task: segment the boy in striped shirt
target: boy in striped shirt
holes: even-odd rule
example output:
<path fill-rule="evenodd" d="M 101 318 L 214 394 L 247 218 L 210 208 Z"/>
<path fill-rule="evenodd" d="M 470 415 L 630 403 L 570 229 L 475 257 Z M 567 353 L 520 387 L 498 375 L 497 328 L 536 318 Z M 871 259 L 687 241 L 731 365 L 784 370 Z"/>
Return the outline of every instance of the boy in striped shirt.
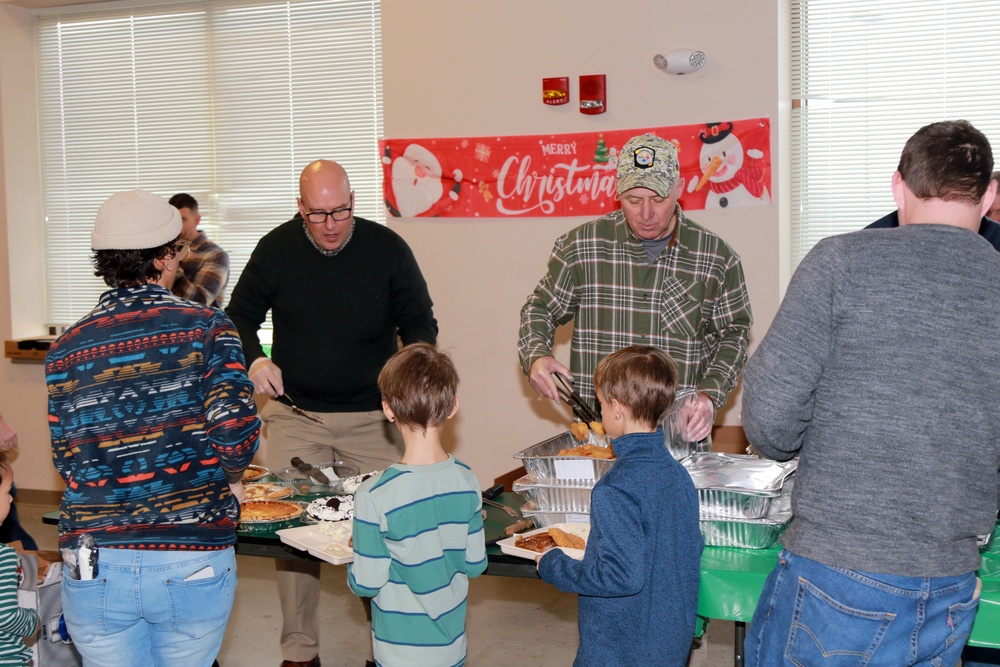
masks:
<path fill-rule="evenodd" d="M 18 606 L 17 591 L 23 574 L 17 560 L 17 555 L 13 547 L 0 543 L 0 665 L 14 667 L 26 667 L 31 664 L 32 652 L 22 638 L 34 636 L 38 625 L 38 613 L 33 609 Z M 0 524 L 6 519 L 11 508 L 12 500 L 10 493 L 13 482 L 13 470 L 9 462 L 7 452 L 3 450 L 0 454 Z"/>
<path fill-rule="evenodd" d="M 348 584 L 356 595 L 373 598 L 372 617 L 374 656 L 379 667 L 407 666 L 450 667 L 465 664 L 467 648 L 465 625 L 468 579 L 484 572 L 486 565 L 480 485 L 470 468 L 443 450 L 441 440 L 442 425 L 458 411 L 458 375 L 450 358 L 426 343 L 409 345 L 388 360 L 378 379 L 385 416 L 399 428 L 405 445 L 403 460 L 364 482 L 356 492 L 353 532 L 354 562 L 348 569 Z"/>

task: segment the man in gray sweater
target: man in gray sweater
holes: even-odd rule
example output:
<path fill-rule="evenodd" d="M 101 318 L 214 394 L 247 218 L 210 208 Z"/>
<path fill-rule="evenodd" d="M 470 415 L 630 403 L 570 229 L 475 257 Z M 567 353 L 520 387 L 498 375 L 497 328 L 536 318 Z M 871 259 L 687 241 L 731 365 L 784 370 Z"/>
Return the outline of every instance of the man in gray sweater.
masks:
<path fill-rule="evenodd" d="M 748 439 L 762 455 L 782 461 L 800 455 L 793 502 L 794 517 L 782 540 L 785 548 L 766 583 L 746 640 L 746 665 L 814 665 L 833 654 L 871 665 L 956 664 L 970 630 L 979 600 L 977 535 L 991 532 L 996 521 L 1000 459 L 1000 344 L 1000 254 L 976 232 L 996 196 L 991 148 L 985 136 L 965 121 L 928 124 L 906 142 L 892 185 L 901 224 L 897 229 L 871 229 L 829 238 L 819 242 L 798 267 L 774 322 L 747 366 L 742 420 Z"/>

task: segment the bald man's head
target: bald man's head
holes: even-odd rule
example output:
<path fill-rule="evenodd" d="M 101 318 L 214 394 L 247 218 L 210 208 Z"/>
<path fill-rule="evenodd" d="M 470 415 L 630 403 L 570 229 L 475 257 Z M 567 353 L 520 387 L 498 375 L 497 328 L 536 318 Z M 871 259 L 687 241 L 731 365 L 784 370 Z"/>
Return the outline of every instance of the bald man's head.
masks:
<path fill-rule="evenodd" d="M 316 243 L 325 250 L 330 251 L 338 250 L 349 236 L 353 223 L 353 193 L 350 187 L 349 178 L 343 167 L 337 163 L 329 160 L 317 160 L 306 166 L 300 176 L 298 205 L 300 213 L 307 222 L 308 231 Z"/>

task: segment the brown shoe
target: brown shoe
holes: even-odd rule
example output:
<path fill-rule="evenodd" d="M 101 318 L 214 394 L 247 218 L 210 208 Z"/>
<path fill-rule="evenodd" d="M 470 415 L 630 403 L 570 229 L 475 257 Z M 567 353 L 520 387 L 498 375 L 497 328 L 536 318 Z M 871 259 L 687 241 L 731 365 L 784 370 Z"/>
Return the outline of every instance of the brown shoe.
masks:
<path fill-rule="evenodd" d="M 320 660 L 318 655 L 309 661 L 299 661 L 283 660 L 280 667 L 320 667 Z"/>

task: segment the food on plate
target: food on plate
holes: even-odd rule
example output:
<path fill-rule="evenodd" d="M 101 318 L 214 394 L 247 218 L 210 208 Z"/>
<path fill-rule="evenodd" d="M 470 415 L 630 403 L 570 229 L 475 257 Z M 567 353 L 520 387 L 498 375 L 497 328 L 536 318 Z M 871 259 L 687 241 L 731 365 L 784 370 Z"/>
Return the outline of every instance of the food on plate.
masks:
<path fill-rule="evenodd" d="M 322 522 L 317 525 L 317 530 L 335 540 L 348 541 L 352 536 L 352 531 L 353 523 L 350 521 L 344 521 L 340 522 Z"/>
<path fill-rule="evenodd" d="M 570 448 L 564 448 L 559 451 L 559 456 L 582 456 L 603 459 L 614 459 L 615 455 L 612 446 L 604 447 L 588 443 Z"/>
<path fill-rule="evenodd" d="M 557 546 L 583 550 L 587 547 L 584 539 L 576 535 L 568 533 L 557 527 L 550 527 L 547 534 L 552 538 Z"/>
<path fill-rule="evenodd" d="M 324 548 L 325 552 L 337 557 L 353 556 L 353 549 L 349 542 L 346 546 L 340 542 L 332 542 Z"/>
<path fill-rule="evenodd" d="M 526 536 L 518 535 L 515 541 L 515 547 L 537 552 L 542 553 L 556 546 L 554 539 L 547 533 L 539 533 Z"/>
<path fill-rule="evenodd" d="M 342 521 L 353 518 L 354 501 L 353 496 L 345 495 L 337 495 L 317 499 L 311 502 L 306 508 L 306 512 L 310 517 L 322 521 Z"/>
<path fill-rule="evenodd" d="M 269 473 L 268 469 L 262 466 L 254 465 L 249 465 L 244 472 L 242 481 L 245 483 L 251 482 L 259 479 Z"/>
<path fill-rule="evenodd" d="M 330 538 L 329 543 L 323 546 L 323 551 L 336 557 L 344 557 L 353 555 L 352 542 L 352 536 L 353 522 L 345 520 L 337 522 L 327 521 L 321 521 L 315 528 L 316 531 Z"/>
<path fill-rule="evenodd" d="M 574 422 L 570 424 L 570 430 L 573 436 L 580 442 L 584 442 L 588 439 L 590 430 L 587 424 L 582 422 Z"/>
<path fill-rule="evenodd" d="M 364 481 L 374 476 L 377 473 L 374 471 L 369 473 L 343 478 L 342 483 L 343 492 L 353 494 Z"/>
<path fill-rule="evenodd" d="M 565 531 L 558 527 L 552 526 L 545 531 L 527 535 L 518 535 L 513 546 L 535 552 L 543 553 L 554 547 L 562 547 L 580 550 L 585 550 L 586 542 L 584 538 Z"/>
<path fill-rule="evenodd" d="M 597 421 L 589 422 L 589 427 L 595 433 L 600 436 L 606 435 L 606 431 L 602 423 Z"/>
<path fill-rule="evenodd" d="M 240 522 L 265 522 L 290 520 L 298 517 L 303 511 L 301 506 L 293 502 L 278 500 L 253 500 L 241 504 Z"/>
<path fill-rule="evenodd" d="M 267 482 L 245 484 L 246 501 L 257 500 L 278 500 L 292 495 L 293 490 L 286 485 Z"/>

